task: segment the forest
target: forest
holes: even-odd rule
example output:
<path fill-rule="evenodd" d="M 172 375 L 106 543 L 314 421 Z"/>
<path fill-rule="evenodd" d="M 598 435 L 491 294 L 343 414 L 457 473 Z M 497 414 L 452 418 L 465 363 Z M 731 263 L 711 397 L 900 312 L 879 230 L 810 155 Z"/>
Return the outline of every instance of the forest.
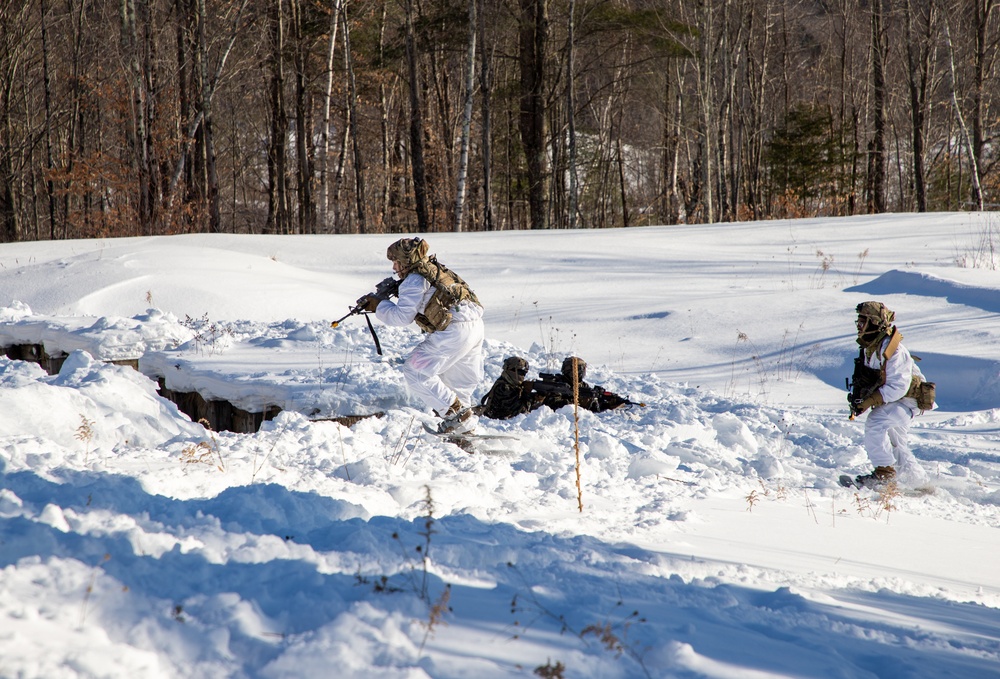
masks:
<path fill-rule="evenodd" d="M 207 232 L 288 234 L 381 233 L 618 227 L 893 212 L 991 209 L 998 189 L 996 135 L 1000 125 L 997 0 L 309 0 L 12 0 L 0 12 L 0 242 Z"/>

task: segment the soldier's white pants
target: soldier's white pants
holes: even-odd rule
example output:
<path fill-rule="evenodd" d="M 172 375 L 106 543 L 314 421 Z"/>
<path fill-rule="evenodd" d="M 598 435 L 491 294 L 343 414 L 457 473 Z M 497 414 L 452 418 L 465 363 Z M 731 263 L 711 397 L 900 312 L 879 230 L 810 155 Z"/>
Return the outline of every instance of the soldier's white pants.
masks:
<path fill-rule="evenodd" d="M 411 392 L 440 414 L 446 412 L 457 397 L 466 408 L 471 405 L 474 391 L 482 379 L 484 368 L 482 349 L 484 337 L 484 325 L 481 319 L 465 321 L 454 321 L 444 330 L 428 334 L 422 343 L 415 348 L 403 365 L 402 372 Z"/>
<path fill-rule="evenodd" d="M 873 466 L 897 466 L 901 463 L 909 463 L 912 457 L 908 443 L 908 433 L 911 421 L 917 409 L 915 399 L 906 398 L 871 409 L 866 419 L 864 437 L 864 447 Z"/>

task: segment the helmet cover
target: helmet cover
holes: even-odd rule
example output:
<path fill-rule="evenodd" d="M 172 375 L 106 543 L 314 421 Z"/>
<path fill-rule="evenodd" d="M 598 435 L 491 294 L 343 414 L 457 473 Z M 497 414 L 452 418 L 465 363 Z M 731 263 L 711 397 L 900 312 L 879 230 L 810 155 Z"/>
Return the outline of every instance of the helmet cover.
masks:
<path fill-rule="evenodd" d="M 424 240 L 420 238 L 404 238 L 396 241 L 389 246 L 386 253 L 387 259 L 400 264 L 403 272 L 407 272 L 414 267 L 417 263 L 426 258 L 429 248 L 428 243 Z"/>

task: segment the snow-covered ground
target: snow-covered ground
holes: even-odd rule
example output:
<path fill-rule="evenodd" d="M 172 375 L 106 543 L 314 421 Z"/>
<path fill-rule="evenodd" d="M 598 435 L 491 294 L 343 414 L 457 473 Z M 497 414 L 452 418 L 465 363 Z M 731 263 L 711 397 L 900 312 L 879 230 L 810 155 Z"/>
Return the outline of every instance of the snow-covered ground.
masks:
<path fill-rule="evenodd" d="M 479 431 L 501 434 L 473 455 L 422 430 L 435 419 L 407 395 L 397 365 L 419 339 L 417 330 L 376 327 L 385 354 L 379 357 L 363 319 L 329 325 L 391 271 L 383 252 L 396 236 L 281 237 L 209 235 L 0 245 L 0 345 L 43 344 L 48 354 L 69 354 L 55 376 L 34 363 L 0 357 L 0 677 L 336 677 L 340 678 L 647 677 L 1000 677 L 1000 275 L 1000 230 L 993 214 L 936 214 L 595 231 L 432 234 L 430 250 L 469 281 L 486 308 L 487 390 L 509 354 L 527 358 L 535 375 L 574 353 L 589 362 L 588 380 L 647 405 L 600 414 L 542 409 L 506 422 L 480 420 Z M 937 383 L 939 409 L 915 419 L 910 440 L 920 465 L 893 498 L 842 489 L 835 478 L 870 469 L 860 444 L 863 422 L 848 420 L 844 386 L 855 356 L 854 306 L 869 298 L 888 304 L 927 377 Z M 255 434 L 207 431 L 158 395 L 156 380 L 252 411 L 277 405 L 284 411 Z M 387 410 L 348 428 L 316 418 Z M 141 370 L 109 362 L 132 359 Z"/>

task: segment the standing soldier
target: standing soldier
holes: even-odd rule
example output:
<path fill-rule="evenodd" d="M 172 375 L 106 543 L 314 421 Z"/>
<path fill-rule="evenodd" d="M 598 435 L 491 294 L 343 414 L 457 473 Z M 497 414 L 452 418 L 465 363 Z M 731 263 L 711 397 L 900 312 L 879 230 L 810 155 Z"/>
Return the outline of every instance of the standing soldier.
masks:
<path fill-rule="evenodd" d="M 896 478 L 896 467 L 902 464 L 917 467 L 908 445 L 908 432 L 912 418 L 923 410 L 933 408 L 933 383 L 927 383 L 910 353 L 901 343 L 902 334 L 893 323 L 895 314 L 880 302 L 868 301 L 857 305 L 857 342 L 861 348 L 856 365 L 854 379 L 855 383 L 864 382 L 869 375 L 870 386 L 861 394 L 856 393 L 851 396 L 852 419 L 870 409 L 865 425 L 864 446 L 874 470 L 855 479 L 857 486 L 879 487 L 892 481 Z"/>

